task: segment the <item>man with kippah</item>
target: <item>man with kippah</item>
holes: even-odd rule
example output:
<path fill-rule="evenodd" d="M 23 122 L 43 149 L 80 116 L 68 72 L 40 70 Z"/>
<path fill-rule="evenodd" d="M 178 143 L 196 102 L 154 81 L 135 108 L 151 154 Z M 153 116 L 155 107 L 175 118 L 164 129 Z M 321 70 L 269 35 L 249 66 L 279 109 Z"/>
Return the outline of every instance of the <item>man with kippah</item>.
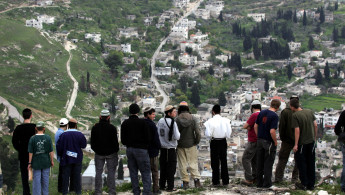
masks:
<path fill-rule="evenodd" d="M 138 105 L 134 103 L 130 105 L 129 110 L 130 116 L 121 125 L 121 141 L 123 145 L 127 146 L 126 153 L 128 161 L 128 166 L 132 185 L 133 195 L 139 195 L 141 192 L 139 185 L 138 174 L 138 169 L 140 172 L 142 177 L 143 185 L 143 195 L 151 195 L 151 173 L 150 160 L 148 150 L 149 146 L 151 142 L 151 136 L 149 128 L 145 121 L 139 118 L 138 116 L 140 109 Z"/>
<path fill-rule="evenodd" d="M 62 167 L 62 190 L 63 195 L 67 194 L 69 190 L 68 187 L 70 180 L 71 175 L 73 175 L 73 179 L 74 189 L 77 194 L 81 194 L 81 171 L 82 167 L 83 153 L 82 149 L 86 147 L 87 143 L 85 136 L 81 132 L 77 130 L 77 119 L 71 118 L 68 123 L 68 128 L 60 137 L 57 143 L 57 155 L 61 156 L 60 161 Z"/>
<path fill-rule="evenodd" d="M 100 118 L 99 122 L 95 124 L 92 128 L 91 133 L 91 148 L 95 153 L 95 169 L 96 173 L 95 182 L 95 195 L 102 195 L 102 175 L 105 162 L 106 162 L 108 171 L 107 176 L 107 184 L 109 191 L 109 195 L 116 195 L 115 186 L 115 174 L 116 168 L 118 164 L 118 155 L 117 153 L 119 149 L 119 145 L 118 140 L 117 131 L 116 127 L 110 124 L 110 114 L 109 110 L 105 109 L 100 112 Z"/>

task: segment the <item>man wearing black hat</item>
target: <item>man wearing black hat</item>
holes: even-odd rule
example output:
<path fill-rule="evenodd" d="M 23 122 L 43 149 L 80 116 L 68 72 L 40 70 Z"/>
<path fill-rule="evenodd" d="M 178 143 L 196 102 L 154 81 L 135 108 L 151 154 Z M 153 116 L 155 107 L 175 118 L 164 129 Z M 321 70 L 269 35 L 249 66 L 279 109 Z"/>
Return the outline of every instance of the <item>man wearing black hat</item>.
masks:
<path fill-rule="evenodd" d="M 276 167 L 275 178 L 275 183 L 278 183 L 283 181 L 284 171 L 285 173 L 285 168 L 289 158 L 291 152 L 294 146 L 295 140 L 295 132 L 293 128 L 292 127 L 292 116 L 293 112 L 288 105 L 281 113 L 280 115 L 279 126 L 279 131 L 280 139 L 282 142 L 281 147 L 279 153 L 279 158 L 278 163 Z M 292 174 L 292 177 L 291 182 L 295 184 L 298 180 L 298 169 L 296 163 L 295 163 Z M 299 100 L 298 96 L 293 94 L 290 98 L 290 100 L 295 99 Z"/>
<path fill-rule="evenodd" d="M 125 144 L 127 148 L 126 153 L 128 161 L 128 167 L 130 172 L 130 176 L 132 185 L 133 194 L 138 195 L 142 192 L 141 191 L 139 186 L 138 173 L 138 169 L 140 172 L 142 177 L 143 183 L 143 194 L 147 195 L 151 194 L 151 176 L 150 160 L 148 150 L 149 146 L 151 142 L 151 137 L 149 128 L 145 121 L 138 117 L 140 110 L 139 106 L 136 104 L 131 104 L 129 108 L 130 116 L 121 125 L 121 141 L 124 146 Z"/>
<path fill-rule="evenodd" d="M 117 153 L 119 149 L 117 131 L 116 127 L 110 124 L 110 114 L 109 110 L 101 110 L 99 123 L 97 123 L 92 127 L 91 134 L 91 147 L 95 154 L 95 167 L 96 171 L 95 184 L 95 195 L 102 195 L 102 175 L 105 162 L 106 161 L 108 173 L 107 176 L 107 184 L 109 191 L 109 195 L 116 195 L 115 186 L 115 173 L 118 162 L 118 155 Z"/>

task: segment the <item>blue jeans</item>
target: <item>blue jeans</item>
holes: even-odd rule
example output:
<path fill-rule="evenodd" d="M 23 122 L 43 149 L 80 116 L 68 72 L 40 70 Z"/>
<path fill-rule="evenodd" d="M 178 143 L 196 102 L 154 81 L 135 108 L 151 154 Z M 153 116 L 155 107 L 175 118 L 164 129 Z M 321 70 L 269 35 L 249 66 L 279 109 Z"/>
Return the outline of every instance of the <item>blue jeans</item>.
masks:
<path fill-rule="evenodd" d="M 49 176 L 50 168 L 45 168 L 47 169 L 41 169 L 37 170 L 33 169 L 33 194 L 36 195 L 48 195 L 49 193 L 48 186 L 49 188 Z"/>
<path fill-rule="evenodd" d="M 142 149 L 129 147 L 126 151 L 127 156 L 128 160 L 128 167 L 129 169 L 132 186 L 133 192 L 134 195 L 139 195 L 141 191 L 139 186 L 138 173 L 138 169 L 140 172 L 142 177 L 143 185 L 143 195 L 147 195 L 151 194 L 151 171 L 149 154 L 147 149 Z"/>
<path fill-rule="evenodd" d="M 344 192 L 345 190 L 345 144 L 341 144 L 342 146 L 341 148 L 343 156 L 343 168 L 341 176 L 341 188 Z"/>
<path fill-rule="evenodd" d="M 63 171 L 62 172 L 62 190 L 64 195 L 68 193 L 68 189 L 70 181 L 70 178 L 73 177 L 74 190 L 76 194 L 81 194 L 81 175 L 82 163 L 77 163 L 79 164 L 70 164 L 63 166 L 62 167 Z M 71 189 L 70 190 L 71 192 Z"/>

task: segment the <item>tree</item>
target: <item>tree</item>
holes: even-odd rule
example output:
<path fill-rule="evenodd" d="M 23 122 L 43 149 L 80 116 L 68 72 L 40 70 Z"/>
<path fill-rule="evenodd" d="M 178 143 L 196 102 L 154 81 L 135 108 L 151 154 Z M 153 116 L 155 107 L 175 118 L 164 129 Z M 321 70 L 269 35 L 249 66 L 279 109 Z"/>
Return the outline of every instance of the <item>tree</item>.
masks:
<path fill-rule="evenodd" d="M 223 22 L 224 21 L 223 16 L 223 12 L 221 10 L 219 17 L 218 18 L 220 22 Z"/>
<path fill-rule="evenodd" d="M 320 17 L 319 17 L 321 25 L 323 22 L 324 24 L 325 19 L 325 15 L 323 7 L 321 7 L 320 12 Z"/>
<path fill-rule="evenodd" d="M 15 125 L 15 123 L 12 117 L 10 116 L 9 116 L 7 124 L 7 127 L 11 130 L 9 131 L 10 133 L 14 131 Z"/>
<path fill-rule="evenodd" d="M 290 64 L 288 64 L 287 71 L 288 79 L 291 80 L 292 76 L 292 68 Z"/>
<path fill-rule="evenodd" d="M 320 23 L 317 23 L 315 30 L 315 34 L 316 32 L 317 34 L 321 33 L 321 27 Z"/>
<path fill-rule="evenodd" d="M 293 22 L 296 23 L 298 22 L 296 10 L 294 12 L 293 18 Z"/>
<path fill-rule="evenodd" d="M 191 90 L 192 92 L 191 98 L 190 100 L 196 108 L 200 105 L 201 102 L 200 101 L 199 90 L 198 85 L 196 81 L 195 80 Z"/>
<path fill-rule="evenodd" d="M 261 55 L 261 51 L 258 45 L 258 39 L 256 39 L 253 46 L 253 53 L 256 60 L 258 60 L 259 59 Z"/>
<path fill-rule="evenodd" d="M 123 64 L 123 56 L 122 52 L 114 51 L 113 50 L 105 60 L 104 58 L 104 63 L 107 64 L 111 71 L 111 73 L 117 73 L 116 69 L 118 66 L 122 66 Z"/>
<path fill-rule="evenodd" d="M 214 70 L 212 66 L 210 66 L 208 70 L 208 72 L 210 75 L 214 75 Z"/>
<path fill-rule="evenodd" d="M 218 102 L 220 106 L 225 106 L 227 102 L 224 92 L 220 92 L 218 98 Z"/>
<path fill-rule="evenodd" d="M 91 92 L 90 77 L 90 74 L 87 70 L 87 80 L 86 87 L 88 92 Z"/>
<path fill-rule="evenodd" d="M 114 93 L 113 93 L 110 98 L 109 101 L 110 108 L 109 111 L 113 114 L 117 113 L 116 112 L 116 107 L 115 109 L 116 103 L 117 101 Z"/>
<path fill-rule="evenodd" d="M 306 26 L 307 24 L 307 19 L 306 12 L 304 9 L 303 16 L 303 20 L 302 18 L 303 24 L 303 26 Z"/>
<path fill-rule="evenodd" d="M 194 50 L 190 47 L 186 47 L 185 50 L 189 55 L 191 55 L 193 51 Z"/>
<path fill-rule="evenodd" d="M 84 75 L 82 75 L 80 80 L 79 87 L 80 91 L 85 92 L 86 90 L 85 83 L 85 79 Z"/>
<path fill-rule="evenodd" d="M 338 2 L 335 2 L 334 9 L 334 10 L 338 10 Z"/>
<path fill-rule="evenodd" d="M 316 70 L 315 79 L 315 85 L 319 85 L 323 83 L 323 78 L 321 73 L 319 69 Z"/>
<path fill-rule="evenodd" d="M 333 40 L 334 42 L 338 42 L 338 30 L 335 26 L 333 30 L 333 31 L 332 35 L 333 33 Z"/>
<path fill-rule="evenodd" d="M 324 75 L 326 80 L 330 80 L 330 69 L 328 64 L 328 60 L 326 63 L 325 69 L 324 67 Z"/>
<path fill-rule="evenodd" d="M 269 76 L 265 75 L 265 79 L 264 88 L 265 92 L 268 92 L 269 90 L 269 84 L 268 77 Z"/>
<path fill-rule="evenodd" d="M 117 179 L 122 180 L 124 179 L 124 175 L 123 162 L 122 157 L 119 161 L 118 171 L 118 175 Z"/>
<path fill-rule="evenodd" d="M 247 51 L 251 49 L 252 47 L 252 42 L 250 36 L 245 36 L 243 43 L 244 52 L 245 51 Z"/>
<path fill-rule="evenodd" d="M 185 75 L 185 74 L 181 76 L 179 80 L 180 88 L 182 92 L 186 93 L 187 91 L 187 84 L 188 80 L 187 75 Z"/>
<path fill-rule="evenodd" d="M 341 30 L 341 38 L 345 39 L 345 26 L 343 26 Z"/>
<path fill-rule="evenodd" d="M 313 50 L 315 48 L 312 36 L 309 36 L 308 46 L 309 50 Z"/>

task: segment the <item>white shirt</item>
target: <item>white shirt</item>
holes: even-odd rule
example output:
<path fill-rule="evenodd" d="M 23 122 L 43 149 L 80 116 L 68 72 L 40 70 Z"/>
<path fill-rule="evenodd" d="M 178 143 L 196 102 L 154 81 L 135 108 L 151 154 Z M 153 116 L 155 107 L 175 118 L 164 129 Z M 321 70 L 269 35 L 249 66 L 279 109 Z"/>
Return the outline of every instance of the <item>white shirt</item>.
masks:
<path fill-rule="evenodd" d="M 219 114 L 217 114 L 203 124 L 206 127 L 205 134 L 206 137 L 219 139 L 224 138 L 230 138 L 230 136 L 232 132 L 230 120 L 226 118 L 221 117 Z"/>

